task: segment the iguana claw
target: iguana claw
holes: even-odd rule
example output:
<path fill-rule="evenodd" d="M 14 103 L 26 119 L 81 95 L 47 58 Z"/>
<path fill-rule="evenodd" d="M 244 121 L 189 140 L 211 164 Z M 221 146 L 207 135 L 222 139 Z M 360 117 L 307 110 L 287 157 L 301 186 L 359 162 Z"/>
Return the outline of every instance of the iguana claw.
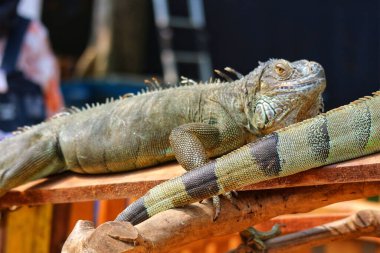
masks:
<path fill-rule="evenodd" d="M 213 196 L 212 199 L 212 203 L 214 208 L 214 212 L 213 221 L 215 221 L 218 217 L 220 213 L 221 209 L 220 198 L 219 196 Z"/>
<path fill-rule="evenodd" d="M 236 191 L 229 191 L 231 192 L 226 192 L 224 195 L 231 203 L 236 209 L 240 210 L 240 208 L 237 203 L 238 192 Z"/>
<path fill-rule="evenodd" d="M 229 191 L 231 192 L 227 192 L 221 195 L 215 196 L 212 197 L 212 202 L 215 209 L 213 220 L 214 222 L 218 217 L 219 215 L 221 210 L 220 197 L 221 196 L 227 198 L 236 209 L 240 210 L 240 208 L 237 204 L 236 198 L 238 195 L 239 194 L 235 191 Z"/>

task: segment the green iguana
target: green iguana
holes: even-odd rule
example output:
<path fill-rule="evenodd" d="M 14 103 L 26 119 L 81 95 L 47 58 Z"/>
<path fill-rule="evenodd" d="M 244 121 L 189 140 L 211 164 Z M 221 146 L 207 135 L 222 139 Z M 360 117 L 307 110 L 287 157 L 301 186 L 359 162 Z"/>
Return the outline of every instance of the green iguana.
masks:
<path fill-rule="evenodd" d="M 146 195 L 134 202 L 115 219 L 121 221 L 128 221 L 133 224 L 137 224 L 160 212 L 175 207 L 179 207 L 236 189 L 247 185 L 277 177 L 282 177 L 317 167 L 351 159 L 380 151 L 380 90 L 371 97 L 365 97 L 349 104 L 312 118 L 276 131 L 254 142 L 248 144 L 232 152 L 178 177 L 165 182 L 149 190 Z"/>
<path fill-rule="evenodd" d="M 249 74 L 235 81 L 193 85 L 149 92 L 137 96 L 127 97 L 83 110 L 76 109 L 72 112 L 26 129 L 19 134 L 0 142 L 1 157 L 0 162 L 0 196 L 10 189 L 33 179 L 68 170 L 89 174 L 117 172 L 142 168 L 172 160 L 176 158 L 183 167 L 188 170 L 207 164 L 211 158 L 225 154 L 249 142 L 275 130 L 316 115 L 320 112 L 322 103 L 321 94 L 325 87 L 325 78 L 323 68 L 317 63 L 304 60 L 293 62 L 282 60 L 270 60 L 261 64 Z M 231 186 L 236 183 L 232 177 Z M 214 186 L 211 192 L 216 193 Z M 200 183 L 196 180 L 194 184 Z"/>

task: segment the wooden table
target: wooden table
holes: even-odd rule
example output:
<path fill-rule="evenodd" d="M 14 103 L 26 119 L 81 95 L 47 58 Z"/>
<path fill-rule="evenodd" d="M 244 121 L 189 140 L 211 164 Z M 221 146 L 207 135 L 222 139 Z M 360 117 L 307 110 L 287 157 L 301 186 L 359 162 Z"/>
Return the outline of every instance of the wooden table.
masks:
<path fill-rule="evenodd" d="M 99 175 L 84 175 L 71 173 L 69 172 L 43 179 L 36 180 L 13 189 L 0 199 L 0 208 L 4 208 L 22 205 L 36 205 L 48 203 L 69 203 L 102 199 L 117 199 L 129 197 L 140 197 L 149 189 L 158 184 L 169 179 L 183 174 L 185 171 L 181 166 L 176 163 L 170 163 L 152 168 L 136 171 L 132 171 L 123 173 Z M 314 169 L 296 174 L 291 176 L 270 180 L 245 187 L 240 190 L 257 190 L 317 185 L 360 182 L 369 182 L 380 181 L 380 154 L 376 154 L 349 161 Z"/>
<path fill-rule="evenodd" d="M 26 252 L 49 252 L 49 248 L 46 248 L 46 237 L 50 236 L 51 230 L 49 230 L 42 236 L 34 233 L 37 227 L 22 226 L 23 223 L 36 222 L 42 230 L 49 226 L 52 215 L 52 204 L 63 203 L 71 203 L 103 199 L 103 200 L 139 197 L 152 187 L 164 181 L 184 173 L 184 169 L 176 163 L 171 163 L 139 171 L 132 171 L 123 173 L 102 175 L 82 175 L 69 172 L 43 179 L 36 180 L 13 189 L 0 199 L 0 209 L 6 210 L 2 213 L 9 213 L 5 211 L 16 206 L 37 206 L 33 208 L 29 208 L 27 216 L 13 214 L 3 216 L 0 232 L 0 245 L 5 242 L 13 245 L 2 249 L 1 253 L 15 252 L 19 250 Z M 380 181 L 380 153 L 369 156 L 333 165 L 314 169 L 283 178 L 279 178 L 248 186 L 240 190 L 258 190 L 332 184 L 343 184 L 357 182 L 375 182 Z M 12 229 L 17 230 L 20 235 L 20 226 L 24 229 L 23 233 L 32 238 L 29 251 L 24 248 L 20 249 L 19 241 L 26 237 L 12 238 L 4 236 Z M 35 243 L 40 240 L 45 249 L 38 248 Z M 45 210 L 43 206 L 51 206 Z"/>

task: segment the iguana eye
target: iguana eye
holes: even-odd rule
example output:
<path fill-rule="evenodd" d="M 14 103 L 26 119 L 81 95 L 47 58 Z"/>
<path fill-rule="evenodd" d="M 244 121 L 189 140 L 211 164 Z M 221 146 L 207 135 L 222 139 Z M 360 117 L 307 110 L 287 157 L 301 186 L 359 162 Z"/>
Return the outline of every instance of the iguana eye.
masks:
<path fill-rule="evenodd" d="M 286 78 L 290 76 L 291 73 L 291 69 L 289 65 L 282 63 L 277 63 L 274 68 L 277 75 L 282 78 Z"/>

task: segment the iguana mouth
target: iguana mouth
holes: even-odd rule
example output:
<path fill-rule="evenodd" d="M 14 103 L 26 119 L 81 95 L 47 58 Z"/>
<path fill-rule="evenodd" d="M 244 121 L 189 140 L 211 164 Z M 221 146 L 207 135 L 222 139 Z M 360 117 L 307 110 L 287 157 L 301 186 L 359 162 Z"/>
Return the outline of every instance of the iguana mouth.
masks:
<path fill-rule="evenodd" d="M 319 84 L 325 80 L 323 78 L 319 78 L 306 82 L 297 84 L 289 85 L 284 85 L 279 87 L 278 89 L 281 90 L 292 90 L 298 89 L 309 88 L 310 86 L 314 86 Z"/>
<path fill-rule="evenodd" d="M 312 73 L 308 76 L 288 83 L 286 82 L 274 90 L 287 90 L 291 91 L 298 90 L 307 89 L 313 86 L 325 85 L 325 74 L 323 69 L 318 63 L 318 67 L 314 67 L 314 74 Z"/>

